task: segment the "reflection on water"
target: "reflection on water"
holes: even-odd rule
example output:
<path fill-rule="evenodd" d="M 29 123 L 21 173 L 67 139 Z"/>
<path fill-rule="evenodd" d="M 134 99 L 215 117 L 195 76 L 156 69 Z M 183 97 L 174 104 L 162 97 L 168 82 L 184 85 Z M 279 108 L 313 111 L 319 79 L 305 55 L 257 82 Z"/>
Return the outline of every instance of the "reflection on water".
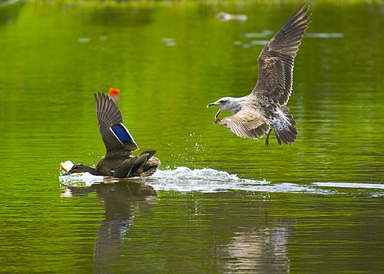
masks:
<path fill-rule="evenodd" d="M 69 189 L 72 197 L 86 197 L 94 192 L 102 202 L 105 210 L 104 219 L 95 222 L 97 226 L 93 251 L 93 268 L 99 271 L 128 271 L 123 265 L 131 267 L 137 263 L 147 270 L 156 271 L 159 261 L 153 256 L 152 267 L 147 264 L 147 257 L 166 252 L 170 257 L 177 256 L 180 263 L 188 263 L 196 247 L 206 259 L 213 262 L 212 269 L 227 273 L 289 273 L 292 268 L 296 270 L 302 259 L 291 248 L 293 239 L 301 241 L 308 237 L 308 241 L 313 243 L 306 247 L 314 250 L 306 252 L 318 253 L 317 249 L 311 246 L 316 243 L 310 234 L 297 237 L 296 230 L 303 234 L 303 227 L 313 230 L 313 233 L 324 233 L 312 216 L 325 216 L 324 221 L 333 216 L 343 217 L 345 209 L 339 207 L 340 201 L 347 201 L 344 197 L 358 196 L 368 198 L 384 196 L 382 184 L 358 184 L 315 182 L 308 186 L 296 184 L 272 184 L 266 181 L 258 183 L 248 179 L 240 179 L 236 175 L 210 169 L 194 170 L 182 167 L 172 170 L 158 170 L 151 178 L 125 179 L 111 179 L 84 174 L 60 177 L 62 184 Z M 212 222 L 212 231 L 199 240 L 197 235 L 204 231 L 207 222 Z M 189 245 L 179 254 L 177 249 L 168 250 L 168 245 Z M 279 199 L 288 201 L 280 205 L 281 209 L 270 209 L 271 205 Z M 178 270 L 177 263 L 170 260 L 168 269 Z M 307 208 L 311 203 L 303 201 L 310 196 L 316 207 Z M 288 196 L 277 197 L 273 198 L 273 193 L 281 193 Z M 236 193 L 243 193 L 242 200 L 232 195 Z M 324 206 L 321 197 L 330 197 Z M 168 237 L 183 239 L 176 243 Z M 255 191 L 260 194 L 256 197 L 248 194 Z M 304 259 L 307 255 L 304 251 L 299 252 Z M 370 214 L 367 210 L 364 214 L 368 219 Z M 190 221 L 185 227 L 185 217 Z M 289 210 L 292 206 L 297 207 L 295 211 Z M 196 272 L 208 268 L 202 266 Z M 292 198 L 293 192 L 300 196 Z M 205 195 L 221 195 L 216 197 L 210 197 Z M 237 222 L 240 213 L 241 222 Z M 303 215 L 297 218 L 293 214 Z M 221 222 L 219 216 L 225 216 Z M 160 245 L 152 250 L 153 245 Z M 355 221 L 349 225 L 356 226 Z M 223 233 L 229 236 L 222 238 Z M 354 197 L 349 203 L 354 203 Z M 229 227 L 231 231 L 225 232 Z M 122 264 L 123 257 L 126 261 Z"/>
<path fill-rule="evenodd" d="M 272 227 L 258 228 L 247 228 L 240 232 L 236 233 L 227 246 L 223 247 L 223 252 L 225 252 L 228 259 L 226 264 L 226 268 L 237 273 L 239 272 L 246 273 L 288 273 L 290 268 L 290 261 L 288 249 L 288 246 L 295 230 L 296 219 L 292 217 L 286 217 L 282 218 L 276 218 L 276 222 Z"/>
<path fill-rule="evenodd" d="M 103 201 L 105 209 L 105 219 L 97 222 L 99 225 L 97 229 L 94 250 L 94 268 L 98 271 L 104 271 L 113 270 L 113 265 L 119 262 L 121 250 L 125 245 L 124 240 L 130 237 L 129 227 L 135 226 L 134 220 L 137 215 L 142 215 L 151 211 L 151 206 L 158 202 L 157 193 L 153 187 L 141 181 L 133 181 L 129 179 L 119 179 L 112 181 L 106 181 L 95 183 L 89 186 L 81 186 L 72 182 L 70 185 L 66 186 L 71 193 L 71 197 L 83 197 L 95 192 L 98 198 Z M 296 219 L 292 217 L 269 217 L 267 212 L 261 214 L 258 218 L 258 222 L 253 225 L 242 224 L 234 229 L 236 231 L 226 244 L 217 243 L 213 245 L 213 257 L 220 258 L 225 258 L 225 260 L 220 259 L 217 267 L 226 272 L 260 272 L 270 271 L 275 272 L 288 272 L 290 265 L 288 246 L 295 230 Z"/>
<path fill-rule="evenodd" d="M 322 38 L 326 39 L 333 38 L 344 38 L 344 34 L 342 33 L 309 33 L 304 37 L 315 38 Z"/>
<path fill-rule="evenodd" d="M 128 182 L 119 182 L 121 183 L 105 184 L 101 184 L 95 185 L 93 189 L 96 191 L 98 197 L 104 202 L 105 210 L 105 220 L 102 220 L 96 234 L 96 240 L 94 253 L 95 255 L 95 269 L 103 269 L 105 266 L 105 262 L 111 263 L 119 257 L 119 248 L 125 235 L 127 227 L 131 225 L 131 221 L 139 212 L 144 212 L 149 210 L 149 204 L 156 195 L 155 191 L 152 187 L 138 183 Z"/>
<path fill-rule="evenodd" d="M 100 225 L 97 230 L 94 251 L 94 260 L 96 269 L 101 270 L 105 268 L 106 264 L 113 263 L 119 256 L 119 249 L 126 234 L 126 228 L 132 225 L 132 220 L 138 214 L 148 212 L 151 204 L 156 201 L 157 193 L 151 186 L 139 182 L 133 182 L 128 180 L 120 179 L 119 182 L 101 183 L 92 184 L 90 187 L 68 186 L 73 196 L 87 195 L 89 193 L 96 192 L 98 198 L 103 201 L 105 209 L 105 219 L 98 222 Z"/>

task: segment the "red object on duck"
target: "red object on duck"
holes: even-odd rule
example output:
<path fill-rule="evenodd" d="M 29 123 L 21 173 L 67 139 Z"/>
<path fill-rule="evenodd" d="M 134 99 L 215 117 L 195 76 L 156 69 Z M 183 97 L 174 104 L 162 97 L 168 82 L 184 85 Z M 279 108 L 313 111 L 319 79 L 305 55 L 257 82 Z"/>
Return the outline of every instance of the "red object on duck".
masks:
<path fill-rule="evenodd" d="M 120 90 L 114 88 L 110 88 L 108 95 L 113 101 L 116 105 L 117 105 L 119 97 Z"/>

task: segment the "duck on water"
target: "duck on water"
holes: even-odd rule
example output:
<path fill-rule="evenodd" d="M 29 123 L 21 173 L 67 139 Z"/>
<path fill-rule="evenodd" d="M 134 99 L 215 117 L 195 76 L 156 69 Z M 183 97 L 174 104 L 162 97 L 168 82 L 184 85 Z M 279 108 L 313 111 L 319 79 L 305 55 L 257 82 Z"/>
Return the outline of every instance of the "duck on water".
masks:
<path fill-rule="evenodd" d="M 112 176 L 116 178 L 124 178 L 138 176 L 150 176 L 156 171 L 160 164 L 160 160 L 153 156 L 156 152 L 155 150 L 145 151 L 136 156 L 132 156 L 132 152 L 139 149 L 136 143 L 128 130 L 123 123 L 122 115 L 116 103 L 117 100 L 99 92 L 98 95 L 94 94 L 99 131 L 106 148 L 106 154 L 98 163 L 95 168 L 82 164 L 76 164 L 67 172 L 62 175 L 68 175 L 74 173 L 88 172 L 94 175 Z"/>

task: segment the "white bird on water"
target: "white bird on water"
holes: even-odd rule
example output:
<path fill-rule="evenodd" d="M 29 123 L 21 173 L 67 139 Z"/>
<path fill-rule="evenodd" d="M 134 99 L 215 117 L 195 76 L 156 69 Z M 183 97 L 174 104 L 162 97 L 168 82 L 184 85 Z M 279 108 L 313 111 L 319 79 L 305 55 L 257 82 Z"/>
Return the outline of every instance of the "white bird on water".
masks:
<path fill-rule="evenodd" d="M 311 21 L 309 19 L 312 14 L 307 14 L 310 7 L 303 4 L 274 36 L 263 49 L 258 58 L 258 80 L 254 89 L 249 95 L 240 98 L 226 97 L 221 98 L 214 103 L 210 103 L 207 107 L 217 105 L 221 107 L 211 122 L 222 125 L 228 128 L 235 134 L 240 137 L 253 139 L 257 139 L 263 137 L 267 131 L 265 146 L 269 145 L 269 135 L 273 127 L 278 144 L 279 143 L 291 144 L 296 140 L 297 136 L 296 122 L 286 106 L 292 91 L 293 73 L 294 61 L 303 37 Z M 233 115 L 221 119 L 216 117 L 224 110 L 230 111 Z"/>

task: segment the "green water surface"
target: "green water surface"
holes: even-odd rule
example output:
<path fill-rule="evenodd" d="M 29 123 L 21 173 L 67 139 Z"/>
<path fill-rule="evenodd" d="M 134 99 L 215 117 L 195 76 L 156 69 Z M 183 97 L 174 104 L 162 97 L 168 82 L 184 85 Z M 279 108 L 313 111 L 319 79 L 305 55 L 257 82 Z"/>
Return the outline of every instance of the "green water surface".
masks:
<path fill-rule="evenodd" d="M 257 58 L 265 42 L 273 36 L 268 31 L 276 32 L 302 3 L 293 1 L 127 1 L 1 1 L 0 6 L 0 214 L 0 272 L 11 273 L 275 273 L 384 273 L 384 186 L 384 84 L 384 4 L 380 1 L 311 1 L 312 22 L 295 61 L 293 92 L 288 105 L 298 124 L 299 135 L 295 144 L 279 146 L 272 133 L 269 148 L 264 146 L 264 139 L 258 141 L 239 138 L 225 128 L 210 122 L 217 109 L 205 107 L 222 96 L 246 96 L 254 87 L 257 77 Z M 164 170 L 185 167 L 192 169 L 209 168 L 234 174 L 241 178 L 262 181 L 277 185 L 293 184 L 305 187 L 318 183 L 332 183 L 331 187 L 319 187 L 319 193 L 280 191 L 273 192 L 236 190 L 207 193 L 203 192 L 157 191 L 139 180 L 108 184 L 97 184 L 73 193 L 72 197 L 61 198 L 60 162 L 68 160 L 93 165 L 105 154 L 105 148 L 99 136 L 93 98 L 93 92 L 107 92 L 112 86 L 121 90 L 119 105 L 126 125 L 142 150 L 156 149 Z M 248 15 L 247 21 L 219 21 L 214 15 L 220 11 Z M 337 188 L 338 183 L 356 184 L 354 188 Z"/>

